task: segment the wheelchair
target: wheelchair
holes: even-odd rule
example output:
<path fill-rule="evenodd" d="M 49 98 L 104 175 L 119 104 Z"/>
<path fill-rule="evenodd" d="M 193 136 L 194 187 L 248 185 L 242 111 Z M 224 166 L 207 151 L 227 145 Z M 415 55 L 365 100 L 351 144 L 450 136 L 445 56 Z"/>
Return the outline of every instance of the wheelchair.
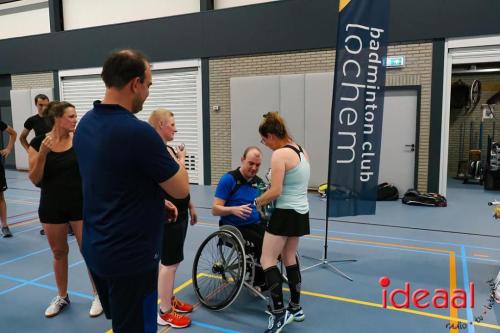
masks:
<path fill-rule="evenodd" d="M 252 246 L 245 241 L 241 233 L 235 226 L 225 225 L 218 230 L 209 235 L 201 244 L 195 256 L 193 264 L 192 276 L 193 286 L 196 294 L 201 304 L 212 310 L 219 311 L 229 307 L 237 298 L 244 286 L 253 294 L 267 301 L 268 298 L 258 289 L 253 286 L 255 275 L 255 269 L 260 266 L 259 259 L 254 257 L 253 253 Z M 280 260 L 277 267 L 284 273 L 284 267 Z M 282 274 L 284 282 L 287 282 L 286 277 Z"/>

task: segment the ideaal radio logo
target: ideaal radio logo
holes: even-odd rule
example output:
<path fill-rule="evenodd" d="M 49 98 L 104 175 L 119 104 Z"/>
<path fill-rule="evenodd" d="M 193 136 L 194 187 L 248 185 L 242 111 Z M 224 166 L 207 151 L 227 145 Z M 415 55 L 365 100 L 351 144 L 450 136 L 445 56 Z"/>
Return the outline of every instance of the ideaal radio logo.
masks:
<path fill-rule="evenodd" d="M 457 309 L 463 309 L 468 307 L 473 308 L 475 304 L 474 293 L 474 282 L 469 283 L 469 296 L 464 289 L 453 289 L 450 294 L 447 289 L 435 289 L 433 293 L 424 288 L 418 288 L 412 292 L 410 282 L 405 282 L 403 289 L 393 289 L 389 294 L 386 288 L 390 285 L 391 281 L 388 277 L 383 277 L 379 279 L 379 283 L 382 288 L 382 306 L 387 309 L 388 300 L 392 307 L 399 309 L 410 307 L 410 301 L 416 308 L 423 309 L 430 307 L 432 303 L 433 308 L 449 308 L 450 306 Z M 397 295 L 403 295 L 403 303 L 398 303 L 395 299 Z"/>
<path fill-rule="evenodd" d="M 382 307 L 387 308 L 388 304 L 397 309 L 406 308 L 410 308 L 410 303 L 417 308 L 424 309 L 431 306 L 438 309 L 448 308 L 450 307 L 458 309 L 475 308 L 475 286 L 474 282 L 470 282 L 468 292 L 463 289 L 453 289 L 450 293 L 448 290 L 440 288 L 436 289 L 432 292 L 424 288 L 418 288 L 412 292 L 410 282 L 405 282 L 403 289 L 393 289 L 389 294 L 386 288 L 390 286 L 391 280 L 386 276 L 379 278 L 379 284 L 382 288 Z M 495 282 L 491 280 L 488 282 L 490 286 L 490 294 L 487 305 L 482 306 L 483 310 L 482 315 L 474 317 L 474 322 L 465 323 L 463 319 L 445 325 L 446 329 L 465 329 L 470 325 L 484 321 L 483 317 L 491 310 L 496 302 L 494 292 Z M 396 302 L 397 295 L 401 295 L 403 299 L 401 303 Z"/>

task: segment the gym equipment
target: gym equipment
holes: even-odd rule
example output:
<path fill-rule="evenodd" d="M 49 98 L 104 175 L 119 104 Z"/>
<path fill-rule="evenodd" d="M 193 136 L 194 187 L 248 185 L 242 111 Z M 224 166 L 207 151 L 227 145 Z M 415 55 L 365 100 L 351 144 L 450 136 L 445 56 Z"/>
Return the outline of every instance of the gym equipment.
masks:
<path fill-rule="evenodd" d="M 460 126 L 459 137 L 459 145 L 458 160 L 457 173 L 455 177 L 455 179 L 459 179 L 463 180 L 465 176 L 466 172 L 467 164 L 467 160 L 463 159 L 464 146 L 465 136 L 465 121 L 463 121 Z"/>
<path fill-rule="evenodd" d="M 483 167 L 481 159 L 481 150 L 477 149 L 469 150 L 469 158 L 467 166 L 467 171 L 463 181 L 464 185 L 475 181 L 478 184 L 483 185 Z"/>
<path fill-rule="evenodd" d="M 488 136 L 488 146 L 487 151 L 486 166 L 484 174 L 484 186 L 485 190 L 500 190 L 500 143 L 494 142 L 490 136 Z"/>

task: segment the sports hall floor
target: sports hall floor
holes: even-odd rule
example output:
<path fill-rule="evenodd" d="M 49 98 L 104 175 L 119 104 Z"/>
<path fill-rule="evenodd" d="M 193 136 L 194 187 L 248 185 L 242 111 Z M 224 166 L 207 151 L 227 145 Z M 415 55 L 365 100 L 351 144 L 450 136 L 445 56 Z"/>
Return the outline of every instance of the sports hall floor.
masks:
<path fill-rule="evenodd" d="M 336 265 L 354 279 L 352 283 L 326 268 L 316 268 L 303 273 L 302 300 L 307 319 L 301 323 L 293 323 L 285 328 L 284 332 L 429 332 L 500 332 L 500 306 L 495 306 L 489 311 L 483 306 L 488 304 L 490 289 L 487 281 L 495 277 L 500 267 L 500 222 L 495 222 L 486 202 L 495 199 L 495 192 L 485 192 L 478 185 L 467 185 L 467 191 L 457 182 L 451 182 L 448 195 L 449 208 L 407 207 L 398 202 L 379 203 L 376 216 L 364 216 L 331 221 L 328 237 L 329 259 L 357 259 L 356 263 L 346 263 Z M 0 240 L 0 332 L 110 332 L 110 323 L 103 316 L 92 320 L 88 315 L 91 299 L 91 289 L 83 260 L 77 249 L 74 238 L 70 237 L 70 256 L 69 283 L 71 306 L 59 315 L 50 319 L 44 318 L 44 310 L 56 292 L 51 265 L 51 254 L 45 237 L 39 235 L 40 226 L 36 216 L 39 190 L 32 186 L 23 172 L 7 171 L 9 189 L 6 193 L 9 221 L 14 238 Z M 413 306 L 409 309 L 381 308 L 382 294 L 378 281 L 381 276 L 388 276 L 392 282 L 388 289 L 402 288 L 405 281 L 410 282 L 412 291 L 418 288 L 437 289 L 467 288 L 469 280 L 475 282 L 475 308 L 466 310 L 437 309 L 433 308 L 419 309 Z M 214 312 L 198 306 L 192 315 L 193 325 L 185 332 L 263 332 L 267 325 L 266 304 L 243 289 L 235 303 L 221 312 Z M 197 302 L 190 280 L 195 251 L 206 236 L 217 229 L 217 219 L 209 214 L 213 188 L 208 186 L 192 186 L 192 197 L 198 209 L 200 223 L 189 230 L 185 248 L 185 260 L 179 269 L 176 283 L 178 296 L 193 303 Z M 300 255 L 321 256 L 323 247 L 325 201 L 311 193 L 311 235 L 302 239 L 300 245 Z M 450 328 L 450 317 L 457 318 L 462 324 L 460 329 Z M 315 263 L 302 257 L 302 267 Z M 158 332 L 173 331 L 159 326 Z M 480 316 L 484 317 L 479 323 L 474 320 Z"/>

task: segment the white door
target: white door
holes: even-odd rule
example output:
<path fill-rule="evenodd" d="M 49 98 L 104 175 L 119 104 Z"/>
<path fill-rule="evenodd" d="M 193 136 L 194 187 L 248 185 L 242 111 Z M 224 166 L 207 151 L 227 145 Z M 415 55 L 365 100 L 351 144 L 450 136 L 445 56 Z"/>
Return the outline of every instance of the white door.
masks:
<path fill-rule="evenodd" d="M 172 144 L 184 143 L 187 151 L 186 166 L 189 176 L 190 183 L 203 184 L 203 147 L 202 142 L 203 138 L 201 116 L 201 94 L 200 89 L 201 79 L 198 67 L 189 68 L 158 70 L 152 70 L 153 82 L 149 96 L 144 105 L 142 111 L 136 114 L 139 119 L 147 121 L 152 111 L 158 108 L 166 108 L 173 112 L 175 117 L 177 130 L 176 139 Z M 61 75 L 60 94 L 62 99 L 75 105 L 79 119 L 92 108 L 93 102 L 103 98 L 105 90 L 104 84 L 99 75 L 82 75 L 72 76 Z"/>
<path fill-rule="evenodd" d="M 417 99 L 418 98 L 417 91 L 413 90 L 387 90 L 385 94 L 381 152 L 380 156 L 379 183 L 387 182 L 396 186 L 401 196 L 409 189 L 415 187 L 414 180 L 416 141 Z"/>

